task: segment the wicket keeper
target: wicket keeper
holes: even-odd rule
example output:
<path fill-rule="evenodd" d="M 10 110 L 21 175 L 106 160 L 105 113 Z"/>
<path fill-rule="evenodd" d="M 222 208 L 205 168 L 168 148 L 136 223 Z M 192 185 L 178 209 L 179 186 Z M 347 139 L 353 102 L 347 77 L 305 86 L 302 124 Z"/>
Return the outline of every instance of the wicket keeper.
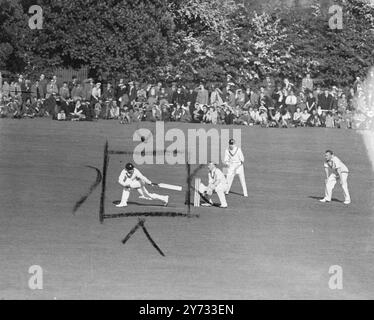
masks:
<path fill-rule="evenodd" d="M 121 202 L 115 207 L 126 207 L 129 196 L 132 189 L 135 189 L 140 194 L 139 198 L 149 200 L 160 200 L 164 202 L 164 206 L 168 206 L 169 196 L 159 195 L 155 193 L 149 193 L 145 186 L 147 184 L 152 186 L 152 182 L 143 175 L 141 173 L 138 169 L 136 169 L 132 163 L 127 163 L 125 167 L 122 171 L 119 177 L 118 181 L 123 187 Z"/>
<path fill-rule="evenodd" d="M 209 172 L 208 177 L 209 184 L 206 186 L 202 183 L 200 183 L 199 192 L 209 199 L 209 204 L 207 205 L 212 205 L 213 203 L 211 199 L 213 192 L 216 192 L 219 198 L 220 202 L 220 208 L 227 208 L 228 206 L 226 201 L 225 192 L 228 187 L 226 179 L 224 175 L 220 169 L 216 167 L 216 166 L 213 162 L 209 162 L 208 165 Z"/>

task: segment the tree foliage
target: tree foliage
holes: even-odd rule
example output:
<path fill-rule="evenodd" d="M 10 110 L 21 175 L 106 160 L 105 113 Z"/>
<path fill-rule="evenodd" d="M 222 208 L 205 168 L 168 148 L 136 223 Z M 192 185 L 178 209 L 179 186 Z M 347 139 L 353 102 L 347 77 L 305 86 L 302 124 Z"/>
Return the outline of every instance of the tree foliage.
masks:
<path fill-rule="evenodd" d="M 279 74 L 297 81 L 308 70 L 323 83 L 344 83 L 352 81 L 356 75 L 364 75 L 373 64 L 374 8 L 367 0 L 343 0 L 337 2 L 343 7 L 343 30 L 331 30 L 328 25 L 329 14 L 326 5 L 321 6 L 321 0 L 311 0 L 307 6 L 296 5 L 291 6 L 283 1 L 267 2 L 257 1 L 212 0 L 208 1 L 194 0 L 111 0 L 104 1 L 87 0 L 0 0 L 0 69 L 8 69 L 14 72 L 22 71 L 31 74 L 59 67 L 77 67 L 86 65 L 98 75 L 119 76 L 143 79 L 158 78 L 168 80 L 182 78 L 189 81 L 204 79 L 208 81 L 224 80 L 228 72 L 240 83 L 245 83 L 269 73 Z M 33 4 L 39 4 L 43 9 L 44 22 L 42 30 L 29 30 L 27 8 Z"/>

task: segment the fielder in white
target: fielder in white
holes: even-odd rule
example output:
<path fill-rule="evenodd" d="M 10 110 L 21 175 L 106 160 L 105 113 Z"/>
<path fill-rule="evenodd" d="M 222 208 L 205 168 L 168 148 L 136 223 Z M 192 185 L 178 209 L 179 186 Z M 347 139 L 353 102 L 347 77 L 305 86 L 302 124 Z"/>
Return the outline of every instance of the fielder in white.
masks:
<path fill-rule="evenodd" d="M 344 196 L 344 204 L 349 205 L 351 202 L 351 200 L 348 188 L 348 182 L 347 182 L 349 171 L 347 167 L 339 158 L 335 156 L 331 150 L 327 150 L 325 154 L 325 159 L 324 166 L 326 175 L 325 197 L 319 201 L 324 202 L 330 202 L 332 197 L 332 192 L 337 181 L 339 180 L 343 190 Z"/>
<path fill-rule="evenodd" d="M 229 143 L 229 148 L 225 152 L 224 162 L 228 168 L 227 174 L 227 178 L 228 188 L 225 194 L 229 194 L 235 175 L 239 175 L 240 182 L 243 190 L 244 197 L 248 197 L 247 187 L 246 184 L 244 170 L 244 157 L 241 149 L 235 145 L 235 140 L 230 138 Z"/>
<path fill-rule="evenodd" d="M 147 189 L 145 188 L 145 184 L 151 185 L 153 183 L 143 175 L 142 175 L 138 169 L 134 168 L 133 164 L 127 163 L 125 167 L 122 171 L 119 177 L 118 181 L 123 187 L 121 202 L 115 206 L 120 207 L 126 207 L 128 199 L 130 195 L 130 191 L 133 189 L 137 190 L 140 195 L 139 198 L 149 200 L 159 200 L 163 201 L 165 206 L 168 206 L 169 196 L 160 195 L 153 193 L 149 193 Z"/>
<path fill-rule="evenodd" d="M 219 198 L 220 202 L 220 208 L 227 208 L 227 204 L 225 195 L 225 191 L 227 190 L 228 185 L 225 177 L 221 170 L 217 168 L 213 162 L 208 162 L 208 167 L 209 171 L 208 176 L 209 183 L 207 187 L 202 183 L 200 183 L 199 192 L 205 195 L 209 200 L 209 204 L 207 205 L 212 205 L 213 203 L 211 199 L 213 192 L 216 192 Z"/>

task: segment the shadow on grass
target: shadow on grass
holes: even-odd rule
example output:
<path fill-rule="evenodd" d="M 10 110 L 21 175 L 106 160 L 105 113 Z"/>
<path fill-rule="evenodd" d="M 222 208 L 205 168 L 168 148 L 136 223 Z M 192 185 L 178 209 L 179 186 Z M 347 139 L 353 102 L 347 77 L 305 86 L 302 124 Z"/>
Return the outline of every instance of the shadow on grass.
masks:
<path fill-rule="evenodd" d="M 319 200 L 323 198 L 320 196 L 309 196 L 308 198 L 316 200 Z M 343 203 L 344 202 L 335 198 L 331 198 L 333 199 L 330 201 L 335 202 Z"/>

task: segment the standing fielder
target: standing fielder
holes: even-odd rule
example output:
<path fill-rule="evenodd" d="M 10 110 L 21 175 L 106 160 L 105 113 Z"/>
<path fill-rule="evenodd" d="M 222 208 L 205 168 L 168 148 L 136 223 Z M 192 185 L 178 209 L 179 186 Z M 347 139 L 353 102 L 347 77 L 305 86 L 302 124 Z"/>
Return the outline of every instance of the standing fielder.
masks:
<path fill-rule="evenodd" d="M 351 203 L 351 200 L 348 188 L 348 184 L 347 182 L 349 171 L 347 167 L 339 158 L 335 156 L 331 150 L 327 150 L 325 153 L 325 161 L 324 166 L 326 175 L 325 197 L 319 201 L 324 202 L 330 202 L 332 197 L 332 192 L 337 181 L 339 179 L 343 190 L 345 201 L 343 203 L 347 205 Z"/>
<path fill-rule="evenodd" d="M 245 179 L 244 168 L 244 157 L 241 149 L 235 145 L 235 140 L 230 138 L 229 143 L 229 148 L 225 150 L 225 155 L 224 162 L 228 168 L 227 176 L 228 188 L 225 195 L 229 194 L 232 184 L 235 175 L 239 175 L 240 182 L 243 190 L 244 197 L 248 197 L 247 188 Z"/>
<path fill-rule="evenodd" d="M 153 183 L 143 175 L 142 175 L 138 169 L 134 168 L 133 164 L 127 163 L 124 170 L 120 174 L 118 182 L 122 185 L 124 189 L 123 189 L 121 201 L 116 207 L 127 207 L 127 201 L 129 197 L 131 189 L 136 189 L 140 195 L 139 197 L 140 199 L 153 200 L 157 199 L 163 201 L 165 206 L 168 206 L 169 196 L 160 195 L 153 193 L 149 193 L 147 189 L 145 188 L 145 184 L 151 185 Z"/>
<path fill-rule="evenodd" d="M 225 191 L 227 190 L 228 185 L 225 177 L 221 170 L 217 168 L 213 162 L 209 162 L 208 165 L 209 172 L 208 177 L 209 183 L 207 187 L 202 183 L 200 183 L 199 192 L 207 196 L 209 200 L 209 204 L 207 205 L 212 205 L 213 203 L 211 199 L 213 192 L 216 192 L 219 198 L 220 202 L 220 208 L 227 208 L 227 204 L 225 195 Z"/>

